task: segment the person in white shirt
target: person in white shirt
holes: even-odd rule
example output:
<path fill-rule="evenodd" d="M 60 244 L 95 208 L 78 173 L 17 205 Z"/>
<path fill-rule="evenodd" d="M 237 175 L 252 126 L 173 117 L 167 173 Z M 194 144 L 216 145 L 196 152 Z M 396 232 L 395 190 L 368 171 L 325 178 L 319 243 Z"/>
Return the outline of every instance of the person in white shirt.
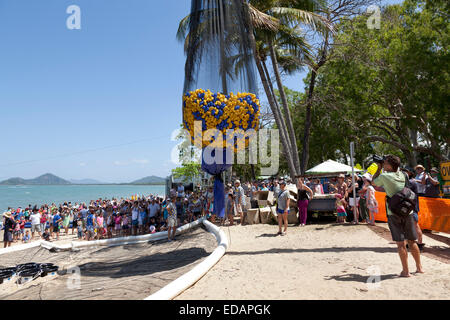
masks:
<path fill-rule="evenodd" d="M 39 234 L 40 237 L 41 235 L 41 226 L 40 222 L 41 216 L 38 210 L 36 209 L 35 208 L 30 216 L 31 223 L 32 239 L 33 240 L 34 240 L 36 230 Z"/>
<path fill-rule="evenodd" d="M 425 168 L 421 165 L 417 165 L 415 168 L 415 170 L 417 174 L 414 180 L 417 182 L 417 189 L 418 195 L 424 196 L 426 189 L 426 184 L 424 183 L 425 173 Z"/>
<path fill-rule="evenodd" d="M 149 213 L 149 218 L 154 217 L 156 217 L 160 210 L 160 207 L 158 203 L 157 204 L 154 198 L 151 203 L 148 207 Z"/>

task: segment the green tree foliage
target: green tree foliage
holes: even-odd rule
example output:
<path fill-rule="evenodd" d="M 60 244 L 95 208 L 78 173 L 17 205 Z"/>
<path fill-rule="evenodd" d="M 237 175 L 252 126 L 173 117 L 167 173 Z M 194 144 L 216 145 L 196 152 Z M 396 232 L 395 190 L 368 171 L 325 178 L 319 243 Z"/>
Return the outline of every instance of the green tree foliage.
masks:
<path fill-rule="evenodd" d="M 314 114 L 319 115 L 324 136 L 314 130 L 317 139 L 325 139 L 328 148 L 336 151 L 333 137 L 356 140 L 361 148 L 368 151 L 378 145 L 378 149 L 396 149 L 412 165 L 417 163 L 418 156 L 426 154 L 434 158 L 435 162 L 444 160 L 449 158 L 449 81 L 449 18 L 448 5 L 443 2 L 407 0 L 401 5 L 388 6 L 382 11 L 381 30 L 367 28 L 367 16 L 359 16 L 340 24 L 332 57 L 324 67 L 319 77 L 314 102 L 316 109 Z"/>
<path fill-rule="evenodd" d="M 189 162 L 191 163 L 183 163 L 181 167 L 178 167 L 172 170 L 172 173 L 175 178 L 183 178 L 185 182 L 189 181 L 193 178 L 197 177 L 201 172 L 201 166 L 199 163 L 193 162 Z"/>

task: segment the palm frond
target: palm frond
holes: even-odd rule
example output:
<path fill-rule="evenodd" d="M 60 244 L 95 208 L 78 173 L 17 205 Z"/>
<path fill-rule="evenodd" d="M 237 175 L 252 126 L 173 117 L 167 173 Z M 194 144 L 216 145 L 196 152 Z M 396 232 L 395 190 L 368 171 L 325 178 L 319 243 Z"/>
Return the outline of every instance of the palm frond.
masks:
<path fill-rule="evenodd" d="M 280 7 L 275 7 L 271 9 L 274 16 L 278 17 L 280 20 L 285 21 L 287 25 L 297 24 L 300 22 L 308 25 L 312 27 L 316 30 L 323 32 L 330 31 L 334 33 L 334 28 L 331 22 L 322 16 L 318 14 L 311 12 L 294 8 Z"/>

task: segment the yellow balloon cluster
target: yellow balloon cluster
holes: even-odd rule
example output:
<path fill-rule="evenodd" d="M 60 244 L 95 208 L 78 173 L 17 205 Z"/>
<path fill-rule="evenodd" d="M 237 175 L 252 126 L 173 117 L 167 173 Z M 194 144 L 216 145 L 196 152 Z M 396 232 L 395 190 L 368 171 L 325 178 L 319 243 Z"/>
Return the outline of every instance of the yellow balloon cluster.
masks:
<path fill-rule="evenodd" d="M 249 93 L 231 93 L 227 95 L 220 93 L 213 93 L 209 90 L 198 89 L 187 93 L 183 96 L 183 121 L 184 127 L 190 134 L 193 144 L 195 139 L 201 139 L 203 148 L 209 146 L 216 147 L 220 147 L 220 139 L 217 137 L 207 137 L 204 140 L 204 134 L 207 130 L 216 129 L 222 133 L 222 139 L 223 147 L 234 147 L 235 150 L 241 150 L 249 145 L 248 130 L 252 129 L 256 132 L 259 128 L 260 103 L 256 95 Z M 233 143 L 227 143 L 226 138 L 227 130 L 234 130 L 235 136 Z M 194 136 L 195 121 L 201 122 L 201 133 L 196 132 L 198 137 Z"/>

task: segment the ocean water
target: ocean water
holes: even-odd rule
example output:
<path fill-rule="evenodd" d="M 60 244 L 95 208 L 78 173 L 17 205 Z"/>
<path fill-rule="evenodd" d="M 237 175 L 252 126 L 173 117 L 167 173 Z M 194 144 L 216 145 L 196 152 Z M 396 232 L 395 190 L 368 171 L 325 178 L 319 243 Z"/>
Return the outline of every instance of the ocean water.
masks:
<path fill-rule="evenodd" d="M 104 199 L 119 198 L 129 198 L 134 195 L 143 195 L 148 196 L 149 194 L 165 196 L 165 185 L 147 186 L 123 185 L 69 185 L 67 186 L 0 186 L 0 215 L 10 207 L 16 208 L 20 206 L 23 208 L 31 204 L 32 206 L 52 203 L 59 204 L 66 202 L 78 203 L 83 202 L 87 203 L 91 200 L 95 200 L 100 198 Z"/>

